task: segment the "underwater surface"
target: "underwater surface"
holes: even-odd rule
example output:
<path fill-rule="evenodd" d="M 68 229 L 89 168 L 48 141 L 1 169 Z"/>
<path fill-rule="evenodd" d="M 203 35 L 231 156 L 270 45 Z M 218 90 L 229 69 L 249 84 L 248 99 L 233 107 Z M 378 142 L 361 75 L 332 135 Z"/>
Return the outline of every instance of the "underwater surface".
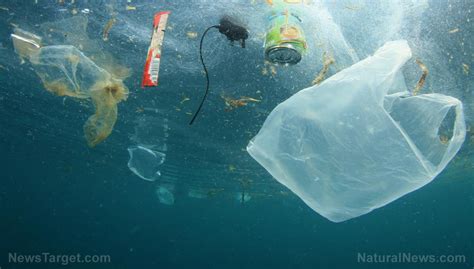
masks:
<path fill-rule="evenodd" d="M 263 0 L 170 1 L 126 0 L 97 1 L 77 0 L 35 0 L 19 1 L 1 0 L 0 5 L 0 159 L 2 171 L 0 190 L 0 268 L 397 268 L 474 268 L 474 131 L 472 127 L 474 115 L 474 26 L 474 0 L 411 0 L 314 0 L 301 10 L 301 26 L 305 32 L 307 48 L 298 64 L 287 66 L 265 62 L 264 44 L 271 7 Z M 387 42 L 406 39 L 414 56 L 402 68 L 405 84 L 412 91 L 423 72 L 415 60 L 420 59 L 429 71 L 420 93 L 439 93 L 457 98 L 463 103 L 466 131 L 464 143 L 458 153 L 431 183 L 367 214 L 338 223 L 332 222 L 311 209 L 296 194 L 276 180 L 245 150 L 274 108 L 301 90 L 311 86 L 330 55 L 334 61 L 327 69 L 326 79 L 373 54 Z M 142 77 L 153 28 L 153 15 L 160 11 L 170 11 L 162 45 L 158 87 L 141 88 Z M 199 56 L 200 39 L 206 28 L 218 24 L 222 16 L 228 16 L 247 28 L 249 35 L 244 48 L 237 41 L 233 44 L 215 28 L 207 33 L 202 50 L 210 81 L 209 94 L 193 126 L 189 123 L 204 93 L 206 80 Z M 77 262 L 64 256 L 107 256 L 103 261 Z M 14 44 L 24 32 L 36 35 L 23 47 Z M 51 58 L 33 53 L 36 45 L 51 49 Z M 68 91 L 64 81 L 74 81 L 75 92 Z M 62 74 L 73 74 L 78 76 L 62 78 Z"/>

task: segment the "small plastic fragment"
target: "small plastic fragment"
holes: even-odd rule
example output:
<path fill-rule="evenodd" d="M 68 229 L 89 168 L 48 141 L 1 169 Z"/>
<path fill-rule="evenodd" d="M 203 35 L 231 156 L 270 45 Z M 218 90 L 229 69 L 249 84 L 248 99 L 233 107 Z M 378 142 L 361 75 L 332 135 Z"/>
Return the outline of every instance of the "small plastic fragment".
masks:
<path fill-rule="evenodd" d="M 104 27 L 103 31 L 103 35 L 102 37 L 104 41 L 106 41 L 108 40 L 109 32 L 112 27 L 116 22 L 116 18 L 111 18 L 106 24 Z"/>
<path fill-rule="evenodd" d="M 156 190 L 156 194 L 160 202 L 160 203 L 171 206 L 172 205 L 174 204 L 175 200 L 173 192 L 174 192 L 174 186 L 169 184 L 165 184 L 158 186 L 158 188 Z"/>
<path fill-rule="evenodd" d="M 468 65 L 464 63 L 462 63 L 463 71 L 463 72 L 465 75 L 469 75 L 470 69 L 469 65 Z"/>
<path fill-rule="evenodd" d="M 429 72 L 427 67 L 423 64 L 420 59 L 417 59 L 416 62 L 418 64 L 422 71 L 422 74 L 418 82 L 413 91 L 413 95 L 417 95 L 421 90 L 424 84 Z"/>
<path fill-rule="evenodd" d="M 190 31 L 186 33 L 187 37 L 191 39 L 197 38 L 198 35 L 197 32 L 192 32 Z"/>
<path fill-rule="evenodd" d="M 351 11 L 357 11 L 361 10 L 362 6 L 354 5 L 345 5 L 344 8 Z"/>
<path fill-rule="evenodd" d="M 327 73 L 329 69 L 330 65 L 334 64 L 335 61 L 333 57 L 329 56 L 325 53 L 323 55 L 324 60 L 323 67 L 316 78 L 312 81 L 312 85 L 317 85 L 321 83 L 324 80 Z"/>
<path fill-rule="evenodd" d="M 235 198 L 239 203 L 243 204 L 251 200 L 252 196 L 249 193 L 245 192 L 239 192 L 235 194 Z"/>
<path fill-rule="evenodd" d="M 189 189 L 188 192 L 188 197 L 198 199 L 203 199 L 208 198 L 208 191 L 201 189 Z"/>
<path fill-rule="evenodd" d="M 233 99 L 233 98 L 222 95 L 221 94 L 221 98 L 224 99 L 226 107 L 226 110 L 229 111 L 234 109 L 240 107 L 248 105 L 248 103 L 252 102 L 256 103 L 257 102 L 261 102 L 261 100 L 250 97 L 243 96 L 242 95 L 240 99 Z"/>

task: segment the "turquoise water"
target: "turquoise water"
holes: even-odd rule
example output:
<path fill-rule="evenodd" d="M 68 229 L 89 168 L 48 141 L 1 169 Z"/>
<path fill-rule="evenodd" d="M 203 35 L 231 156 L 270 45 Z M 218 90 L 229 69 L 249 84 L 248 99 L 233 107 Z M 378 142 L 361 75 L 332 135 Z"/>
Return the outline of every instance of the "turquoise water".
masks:
<path fill-rule="evenodd" d="M 471 126 L 473 109 L 473 73 L 462 65 L 473 67 L 473 1 L 317 1 L 307 14 L 305 27 L 310 50 L 299 65 L 289 67 L 271 67 L 264 64 L 261 34 L 265 31 L 265 4 L 249 1 L 108 1 L 37 1 L 1 1 L 0 8 L 0 144 L 3 175 L 0 187 L 0 268 L 281 268 L 474 268 L 474 223 L 473 144 L 472 131 L 468 131 L 464 145 L 450 165 L 430 184 L 366 215 L 341 223 L 332 223 L 311 210 L 294 194 L 276 181 L 247 154 L 245 148 L 274 107 L 301 89 L 307 87 L 321 68 L 323 51 L 331 51 L 337 63 L 329 69 L 329 76 L 371 54 L 386 41 L 401 38 L 408 40 L 415 57 L 422 59 L 430 71 L 423 91 L 447 94 L 463 100 L 467 125 Z M 95 109 L 90 102 L 56 96 L 46 91 L 28 60 L 23 65 L 14 51 L 11 36 L 15 25 L 42 37 L 46 45 L 81 44 L 85 55 L 112 65 L 130 68 L 130 76 L 123 81 L 130 91 L 129 99 L 118 104 L 118 119 L 110 136 L 94 148 L 87 147 L 82 126 Z M 210 72 L 211 93 L 194 125 L 187 125 L 204 91 L 205 81 L 199 60 L 199 37 L 204 29 L 216 23 L 224 13 L 240 19 L 251 32 L 245 49 L 232 45 L 216 31 L 209 33 L 204 43 L 204 56 Z M 171 14 L 164 42 L 159 87 L 142 90 L 139 86 L 150 37 L 153 13 L 169 9 Z M 161 176 L 153 182 L 140 179 L 128 168 L 129 155 L 127 148 L 138 144 L 149 145 L 167 156 L 160 168 Z M 55 263 L 13 263 L 9 254 L 35 255 L 47 252 L 59 255 L 109 255 L 110 262 L 62 265 Z M 363 254 L 394 255 L 400 253 L 419 255 L 458 255 L 465 257 L 458 262 L 395 262 L 363 263 L 358 256 Z M 261 100 L 229 111 L 220 95 L 236 98 L 248 96 Z M 163 184 L 174 185 L 174 204 L 161 204 L 155 190 Z M 404 73 L 407 85 L 415 85 L 421 74 L 412 60 Z M 117 20 L 110 30 L 108 42 L 102 39 L 103 28 L 112 17 Z M 189 190 L 199 190 L 205 193 L 201 200 L 189 196 Z M 252 198 L 242 202 L 242 191 Z M 127 5 L 137 9 L 127 10 Z"/>

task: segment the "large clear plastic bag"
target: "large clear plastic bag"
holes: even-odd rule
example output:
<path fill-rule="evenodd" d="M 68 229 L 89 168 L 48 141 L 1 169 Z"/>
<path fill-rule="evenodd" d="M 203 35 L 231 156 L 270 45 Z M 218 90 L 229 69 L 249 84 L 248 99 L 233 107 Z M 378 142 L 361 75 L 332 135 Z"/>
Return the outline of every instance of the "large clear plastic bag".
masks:
<path fill-rule="evenodd" d="M 334 222 L 344 221 L 365 214 L 425 185 L 440 173 L 459 150 L 465 138 L 466 131 L 461 101 L 454 98 L 439 94 L 409 95 L 400 69 L 411 56 L 411 51 L 406 41 L 402 40 L 387 43 L 373 55 L 334 75 L 319 85 L 302 90 L 276 107 L 268 117 L 260 131 L 247 147 L 249 154 L 256 160 L 276 179 L 291 190 L 315 211 Z"/>

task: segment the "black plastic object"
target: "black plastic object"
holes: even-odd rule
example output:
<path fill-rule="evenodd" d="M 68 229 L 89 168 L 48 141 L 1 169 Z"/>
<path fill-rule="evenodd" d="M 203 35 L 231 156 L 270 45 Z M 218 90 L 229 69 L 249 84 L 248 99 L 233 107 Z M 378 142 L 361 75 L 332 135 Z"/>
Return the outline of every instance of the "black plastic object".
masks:
<path fill-rule="evenodd" d="M 248 37 L 248 33 L 247 29 L 243 27 L 233 23 L 229 18 L 225 17 L 223 17 L 220 21 L 219 27 L 218 28 L 220 33 L 224 34 L 231 42 L 238 41 L 239 41 L 243 49 L 244 47 L 245 49 L 245 41 Z"/>
<path fill-rule="evenodd" d="M 209 76 L 208 71 L 203 59 L 202 49 L 204 37 L 210 29 L 215 28 L 219 29 L 219 32 L 223 34 L 232 42 L 239 41 L 242 47 L 245 48 L 245 41 L 248 37 L 249 33 L 247 29 L 232 22 L 230 20 L 228 17 L 224 17 L 220 20 L 220 24 L 208 27 L 204 32 L 201 38 L 200 43 L 200 58 L 206 77 L 206 88 L 205 93 L 201 101 L 201 102 L 188 125 L 192 125 L 200 111 L 207 96 L 209 91 Z"/>

